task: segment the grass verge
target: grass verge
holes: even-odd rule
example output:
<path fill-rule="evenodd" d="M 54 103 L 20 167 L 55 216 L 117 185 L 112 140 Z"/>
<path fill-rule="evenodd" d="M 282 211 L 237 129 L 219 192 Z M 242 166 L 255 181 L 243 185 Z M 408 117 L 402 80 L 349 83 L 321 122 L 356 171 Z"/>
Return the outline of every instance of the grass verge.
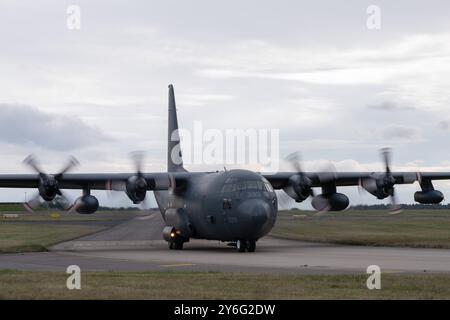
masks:
<path fill-rule="evenodd" d="M 46 251 L 48 247 L 57 243 L 74 239 L 79 237 L 97 232 L 112 226 L 117 223 L 124 221 L 136 215 L 136 212 L 100 212 L 93 215 L 78 215 L 62 213 L 56 217 L 50 212 L 37 212 L 33 214 L 23 213 L 14 218 L 2 218 L 0 221 L 0 253 L 30 252 L 39 251 Z"/>
<path fill-rule="evenodd" d="M 351 210 L 338 213 L 329 213 L 321 215 L 311 212 L 293 210 L 291 211 L 280 211 L 276 224 L 271 233 L 272 236 L 289 239 L 305 241 L 322 242 L 353 245 L 417 247 L 432 248 L 450 248 L 450 210 L 407 210 L 400 214 L 393 216 L 384 211 L 356 211 Z"/>
<path fill-rule="evenodd" d="M 77 225 L 69 225 L 41 224 L 37 225 L 8 223 L 9 224 L 0 224 L 0 253 L 29 252 L 42 251 L 46 251 L 48 247 L 59 242 L 66 241 L 102 230 L 103 228 L 99 226 Z"/>
<path fill-rule="evenodd" d="M 81 280 L 81 290 L 68 290 L 66 286 L 67 274 L 52 272 L 24 272 L 4 270 L 0 272 L 0 281 L 2 288 L 0 292 L 0 299 L 450 299 L 450 275 L 431 274 L 421 275 L 386 274 L 381 277 L 382 290 L 367 290 L 366 285 L 367 275 L 303 275 L 281 274 L 261 274 L 194 272 L 150 272 L 128 273 L 120 272 L 82 273 Z"/>

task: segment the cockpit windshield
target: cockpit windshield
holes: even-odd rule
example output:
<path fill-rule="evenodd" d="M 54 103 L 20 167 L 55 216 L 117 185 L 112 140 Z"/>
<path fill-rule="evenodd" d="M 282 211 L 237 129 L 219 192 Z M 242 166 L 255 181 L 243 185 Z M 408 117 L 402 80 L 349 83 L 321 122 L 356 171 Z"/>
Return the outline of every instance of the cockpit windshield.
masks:
<path fill-rule="evenodd" d="M 258 180 L 250 180 L 246 181 L 240 181 L 232 183 L 225 183 L 221 191 L 225 193 L 230 192 L 240 191 L 251 190 L 255 190 L 272 192 L 274 190 L 273 189 L 269 182 L 265 182 Z"/>

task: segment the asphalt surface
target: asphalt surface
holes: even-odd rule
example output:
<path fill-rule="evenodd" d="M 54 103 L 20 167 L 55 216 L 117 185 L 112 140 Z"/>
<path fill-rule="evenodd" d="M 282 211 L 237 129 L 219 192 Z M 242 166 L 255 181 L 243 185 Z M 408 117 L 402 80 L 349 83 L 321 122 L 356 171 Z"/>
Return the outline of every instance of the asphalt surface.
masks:
<path fill-rule="evenodd" d="M 283 240 L 267 237 L 258 241 L 256 253 L 239 253 L 225 243 L 215 241 L 191 240 L 182 251 L 170 250 L 161 235 L 164 223 L 159 213 L 152 212 L 146 216 L 140 216 L 119 224 L 107 230 L 80 239 L 59 244 L 51 248 L 51 252 L 39 253 L 9 254 L 0 254 L 0 269 L 11 269 L 41 271 L 65 271 L 68 265 L 78 265 L 83 271 L 155 271 L 170 270 L 248 272 L 327 273 L 365 273 L 368 265 L 378 265 L 383 272 L 397 273 L 450 272 L 450 250 L 436 249 L 369 247 L 335 245 Z"/>

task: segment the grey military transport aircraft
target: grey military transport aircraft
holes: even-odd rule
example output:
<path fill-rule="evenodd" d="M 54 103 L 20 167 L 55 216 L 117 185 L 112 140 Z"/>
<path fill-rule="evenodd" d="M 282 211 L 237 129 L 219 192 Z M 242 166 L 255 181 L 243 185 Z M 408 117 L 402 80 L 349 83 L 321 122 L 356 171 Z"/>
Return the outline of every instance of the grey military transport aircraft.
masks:
<path fill-rule="evenodd" d="M 91 194 L 91 190 L 109 190 L 124 191 L 134 204 L 143 202 L 148 191 L 153 191 L 166 226 L 163 231 L 163 237 L 169 244 L 170 249 L 180 250 L 190 238 L 216 240 L 227 242 L 236 247 L 239 252 L 255 252 L 257 240 L 269 233 L 275 223 L 277 217 L 278 201 L 274 189 L 282 190 L 297 203 L 312 197 L 312 207 L 319 211 L 338 211 L 346 209 L 349 204 L 348 196 L 337 192 L 337 187 L 346 186 L 359 186 L 379 199 L 390 198 L 396 210 L 394 186 L 398 184 L 410 184 L 418 181 L 422 190 L 414 194 L 415 201 L 425 204 L 433 204 L 440 203 L 444 197 L 440 191 L 434 189 L 432 180 L 450 179 L 450 172 L 391 172 L 390 167 L 390 155 L 388 149 L 382 152 L 385 165 L 385 172 L 303 172 L 297 162 L 292 172 L 281 172 L 273 174 L 263 174 L 246 170 L 230 170 L 211 172 L 188 172 L 183 166 L 173 85 L 169 85 L 167 172 L 157 173 L 142 173 L 142 158 L 136 157 L 136 172 L 117 174 L 72 174 L 66 173 L 76 164 L 76 160 L 72 158 L 64 169 L 56 174 L 47 174 L 41 170 L 31 155 L 23 161 L 37 173 L 33 174 L 12 174 L 0 175 L 0 188 L 37 188 L 38 192 L 35 198 L 25 204 L 29 210 L 41 200 L 52 201 L 58 195 L 63 196 L 62 189 L 81 189 L 83 194 L 71 205 L 71 210 L 83 214 L 93 214 L 99 207 L 99 201 Z M 322 193 L 316 195 L 313 188 L 320 188 Z"/>

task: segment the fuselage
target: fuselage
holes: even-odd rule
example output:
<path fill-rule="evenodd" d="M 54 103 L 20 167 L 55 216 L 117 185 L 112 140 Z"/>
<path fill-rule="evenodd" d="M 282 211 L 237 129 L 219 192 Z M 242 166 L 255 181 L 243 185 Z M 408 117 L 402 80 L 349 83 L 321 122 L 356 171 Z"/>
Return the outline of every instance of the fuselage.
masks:
<path fill-rule="evenodd" d="M 275 192 L 269 182 L 263 177 L 257 173 L 245 170 L 232 170 L 226 171 L 190 175 L 183 189 L 177 192 L 165 191 L 156 191 L 155 195 L 160 211 L 167 224 L 176 228 L 187 238 L 197 238 L 226 241 L 234 241 L 240 239 L 247 239 L 256 240 L 269 233 L 275 223 L 277 215 L 277 200 Z"/>

